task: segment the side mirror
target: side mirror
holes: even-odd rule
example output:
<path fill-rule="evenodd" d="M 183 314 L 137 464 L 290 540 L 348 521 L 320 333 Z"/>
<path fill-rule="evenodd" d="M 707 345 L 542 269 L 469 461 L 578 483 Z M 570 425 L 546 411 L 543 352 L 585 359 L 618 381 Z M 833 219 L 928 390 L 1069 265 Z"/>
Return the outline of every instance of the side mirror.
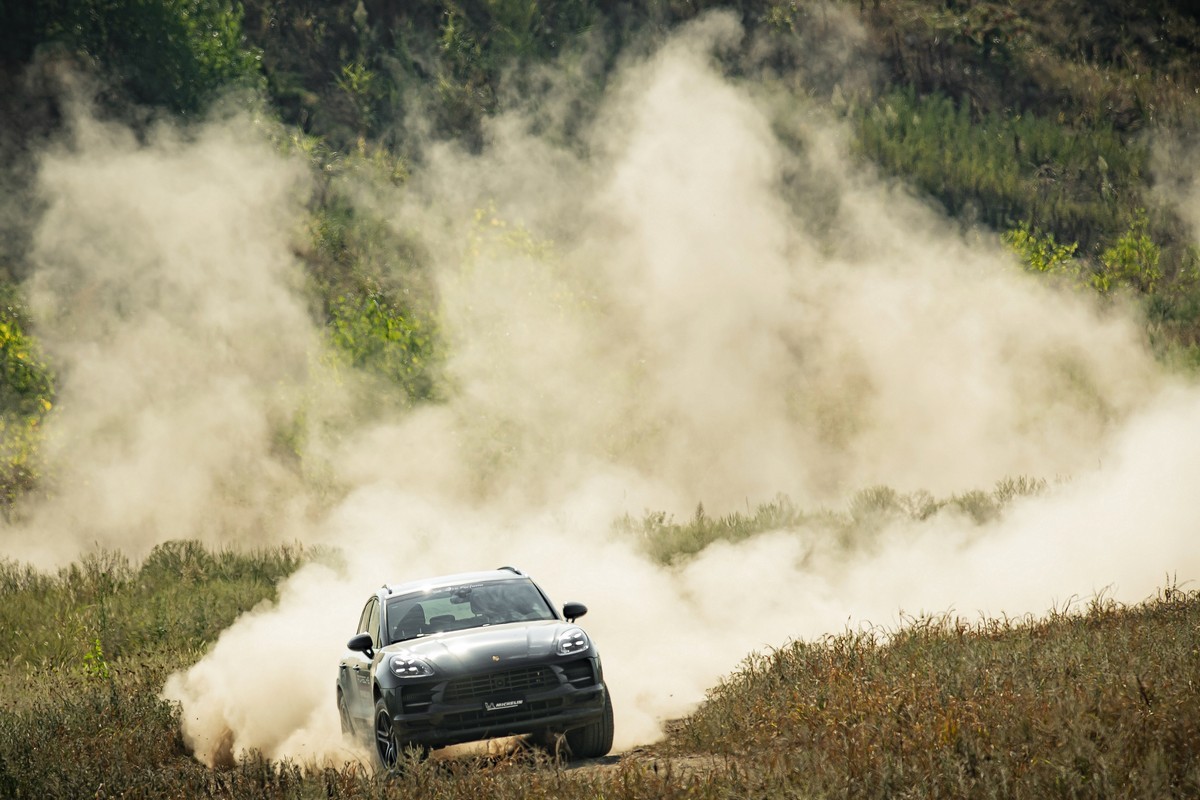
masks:
<path fill-rule="evenodd" d="M 374 643 L 373 639 L 370 633 L 362 632 L 351 638 L 347 644 L 347 648 L 352 651 L 362 652 L 369 657 L 373 657 Z"/>
<path fill-rule="evenodd" d="M 563 616 L 570 622 L 574 622 L 577 618 L 581 617 L 587 613 L 587 608 L 584 604 L 577 602 L 568 602 L 563 607 Z"/>

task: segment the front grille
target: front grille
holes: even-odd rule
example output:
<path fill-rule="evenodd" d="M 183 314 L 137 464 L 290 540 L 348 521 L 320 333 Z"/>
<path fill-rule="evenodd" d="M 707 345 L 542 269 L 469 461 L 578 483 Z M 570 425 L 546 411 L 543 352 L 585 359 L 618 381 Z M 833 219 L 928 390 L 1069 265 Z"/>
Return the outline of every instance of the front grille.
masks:
<path fill-rule="evenodd" d="M 501 694 L 520 693 L 557 685 L 557 679 L 553 671 L 547 666 L 537 666 L 490 673 L 474 677 L 455 680 L 447 684 L 443 697 L 445 703 L 454 704 Z"/>

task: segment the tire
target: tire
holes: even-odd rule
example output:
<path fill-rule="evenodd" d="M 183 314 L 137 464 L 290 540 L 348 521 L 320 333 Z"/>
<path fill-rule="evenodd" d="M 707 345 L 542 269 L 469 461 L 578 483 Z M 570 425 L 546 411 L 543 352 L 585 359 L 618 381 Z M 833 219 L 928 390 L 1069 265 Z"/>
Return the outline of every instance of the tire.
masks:
<path fill-rule="evenodd" d="M 396 773 L 402 770 L 406 758 L 425 759 L 429 754 L 431 749 L 427 746 L 413 744 L 399 740 L 396 735 L 391 715 L 381 697 L 376 701 L 374 718 L 372 751 L 376 768 L 386 773 Z"/>
<path fill-rule="evenodd" d="M 375 765 L 378 769 L 390 773 L 396 770 L 400 754 L 400 747 L 396 737 L 391 715 L 381 697 L 376 701 L 374 720 L 374 744 L 373 749 Z"/>
<path fill-rule="evenodd" d="M 344 738 L 354 738 L 355 734 L 354 727 L 349 715 L 348 709 L 342 691 L 339 689 L 337 693 L 337 703 L 341 732 Z"/>
<path fill-rule="evenodd" d="M 606 688 L 604 710 L 601 718 L 580 728 L 566 732 L 565 737 L 573 757 L 578 759 L 599 758 L 607 754 L 611 749 L 614 736 L 614 718 L 611 697 Z"/>

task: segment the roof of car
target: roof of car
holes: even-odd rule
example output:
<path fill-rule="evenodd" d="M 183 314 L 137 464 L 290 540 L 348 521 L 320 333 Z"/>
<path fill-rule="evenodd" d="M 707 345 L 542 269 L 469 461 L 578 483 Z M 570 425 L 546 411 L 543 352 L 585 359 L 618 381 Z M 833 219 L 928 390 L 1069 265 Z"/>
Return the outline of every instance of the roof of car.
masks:
<path fill-rule="evenodd" d="M 508 566 L 492 570 L 465 572 L 394 583 L 385 584 L 381 590 L 385 596 L 410 592 L 441 588 L 449 586 L 509 579 L 517 577 L 526 577 L 523 572 L 513 567 Z"/>

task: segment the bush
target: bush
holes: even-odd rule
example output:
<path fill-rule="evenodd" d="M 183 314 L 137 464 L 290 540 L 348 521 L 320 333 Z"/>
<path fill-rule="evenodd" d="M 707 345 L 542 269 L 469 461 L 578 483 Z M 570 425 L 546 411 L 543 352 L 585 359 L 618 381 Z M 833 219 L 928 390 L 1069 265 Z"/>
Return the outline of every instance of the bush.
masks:
<path fill-rule="evenodd" d="M 353 367 L 362 369 L 399 388 L 410 401 L 432 400 L 437 394 L 432 370 L 437 361 L 435 330 L 420 319 L 404 314 L 379 292 L 371 292 L 363 296 L 340 296 L 331 304 L 329 328 L 331 341 Z"/>
<path fill-rule="evenodd" d="M 1065 275 L 1078 275 L 1078 268 L 1075 259 L 1078 243 L 1064 244 L 1057 243 L 1052 233 L 1044 233 L 1030 229 L 1028 223 L 1022 222 L 1017 228 L 1006 231 L 1002 236 L 1003 241 L 1019 256 L 1025 268 L 1035 273 Z"/>
<path fill-rule="evenodd" d="M 43 422 L 53 407 L 54 393 L 53 375 L 34 339 L 25 332 L 24 314 L 10 289 L 5 292 L 8 301 L 0 309 L 0 510 L 7 512 L 21 495 L 29 491 L 37 484 L 41 474 L 37 456 Z"/>

